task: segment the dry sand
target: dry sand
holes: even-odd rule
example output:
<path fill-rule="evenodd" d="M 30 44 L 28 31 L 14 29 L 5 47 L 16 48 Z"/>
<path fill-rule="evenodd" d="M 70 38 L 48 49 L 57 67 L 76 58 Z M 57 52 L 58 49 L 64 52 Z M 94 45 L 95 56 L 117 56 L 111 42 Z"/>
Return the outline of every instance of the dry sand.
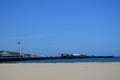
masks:
<path fill-rule="evenodd" d="M 55 63 L 57 64 L 49 63 L 28 63 L 30 64 L 24 63 L 26 64 L 0 64 L 0 80 L 120 80 L 120 63 Z"/>

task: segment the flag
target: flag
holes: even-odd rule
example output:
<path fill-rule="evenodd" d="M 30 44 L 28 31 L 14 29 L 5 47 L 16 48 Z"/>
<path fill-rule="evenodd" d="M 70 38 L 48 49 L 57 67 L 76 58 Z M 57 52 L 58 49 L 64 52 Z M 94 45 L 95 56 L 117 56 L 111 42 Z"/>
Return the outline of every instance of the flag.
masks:
<path fill-rule="evenodd" d="M 18 44 L 19 45 L 22 43 L 19 41 Z"/>

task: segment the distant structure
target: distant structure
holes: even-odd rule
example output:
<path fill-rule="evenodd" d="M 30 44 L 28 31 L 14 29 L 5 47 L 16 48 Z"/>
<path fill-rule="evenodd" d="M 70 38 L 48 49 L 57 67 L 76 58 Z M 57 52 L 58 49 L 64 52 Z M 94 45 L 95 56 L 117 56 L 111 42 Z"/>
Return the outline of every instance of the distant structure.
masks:
<path fill-rule="evenodd" d="M 85 54 L 80 54 L 70 53 L 72 54 L 68 53 L 64 53 L 60 55 L 63 57 L 74 57 L 72 56 L 76 57 L 80 56 L 81 57 L 87 57 L 89 55 Z"/>
<path fill-rule="evenodd" d="M 19 52 L 11 51 L 0 51 L 0 59 L 3 58 L 24 58 L 22 57 L 27 58 L 33 58 L 40 57 L 40 56 L 29 54 L 22 54 L 22 56 Z"/>
<path fill-rule="evenodd" d="M 21 53 L 10 51 L 0 51 L 0 58 L 10 58 L 21 57 L 20 54 Z"/>

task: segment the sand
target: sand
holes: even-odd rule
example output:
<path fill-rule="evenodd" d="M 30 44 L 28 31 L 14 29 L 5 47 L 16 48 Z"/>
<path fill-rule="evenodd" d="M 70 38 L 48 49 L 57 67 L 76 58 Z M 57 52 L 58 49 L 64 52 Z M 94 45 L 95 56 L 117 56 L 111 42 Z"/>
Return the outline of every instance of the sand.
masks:
<path fill-rule="evenodd" d="M 120 63 L 55 63 L 57 64 L 51 63 L 27 63 L 23 64 L 0 64 L 0 80 L 120 80 Z"/>

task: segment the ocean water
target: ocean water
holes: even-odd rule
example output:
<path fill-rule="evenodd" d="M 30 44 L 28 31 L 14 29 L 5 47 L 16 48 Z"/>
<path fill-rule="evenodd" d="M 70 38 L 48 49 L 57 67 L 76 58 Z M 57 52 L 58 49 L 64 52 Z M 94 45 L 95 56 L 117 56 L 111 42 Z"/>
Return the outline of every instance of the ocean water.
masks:
<path fill-rule="evenodd" d="M 0 64 L 3 63 L 72 63 L 85 62 L 83 63 L 88 62 L 120 62 L 120 57 L 116 57 L 112 58 L 86 58 L 72 59 L 55 59 L 41 60 L 33 60 L 19 61 L 14 61 L 4 62 L 0 62 Z"/>

